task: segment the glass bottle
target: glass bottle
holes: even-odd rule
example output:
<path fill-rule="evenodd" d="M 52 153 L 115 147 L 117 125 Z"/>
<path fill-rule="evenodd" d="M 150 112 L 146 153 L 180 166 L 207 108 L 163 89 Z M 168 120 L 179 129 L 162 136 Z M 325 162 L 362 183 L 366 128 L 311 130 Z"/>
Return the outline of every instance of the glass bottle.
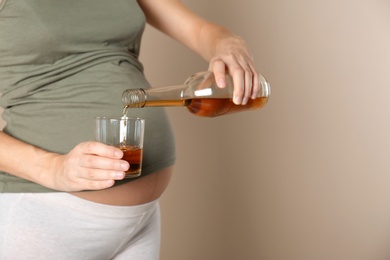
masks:
<path fill-rule="evenodd" d="M 231 77 L 227 75 L 227 83 L 225 88 L 219 88 L 216 84 L 213 72 L 206 71 L 197 73 L 187 79 L 183 85 L 144 89 L 129 89 L 125 91 L 122 96 L 122 101 L 126 112 L 128 108 L 156 107 L 167 106 L 184 106 L 192 113 L 198 116 L 207 117 L 214 117 L 239 112 L 258 109 L 263 107 L 268 101 L 270 93 L 270 86 L 263 76 L 260 75 L 260 89 L 256 99 L 249 99 L 246 105 L 237 105 L 232 102 L 233 92 L 233 82 Z"/>

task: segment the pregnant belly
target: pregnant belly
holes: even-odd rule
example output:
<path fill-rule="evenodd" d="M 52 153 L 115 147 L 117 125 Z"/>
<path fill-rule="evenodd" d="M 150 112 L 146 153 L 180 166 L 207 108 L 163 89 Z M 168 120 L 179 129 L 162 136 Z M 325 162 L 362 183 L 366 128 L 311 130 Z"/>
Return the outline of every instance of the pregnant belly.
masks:
<path fill-rule="evenodd" d="M 164 169 L 127 183 L 103 190 L 95 191 L 73 192 L 69 194 L 94 202 L 103 204 L 119 206 L 131 206 L 143 204 L 150 202 L 159 198 L 165 190 L 168 185 L 172 175 L 173 167 L 169 167 Z"/>

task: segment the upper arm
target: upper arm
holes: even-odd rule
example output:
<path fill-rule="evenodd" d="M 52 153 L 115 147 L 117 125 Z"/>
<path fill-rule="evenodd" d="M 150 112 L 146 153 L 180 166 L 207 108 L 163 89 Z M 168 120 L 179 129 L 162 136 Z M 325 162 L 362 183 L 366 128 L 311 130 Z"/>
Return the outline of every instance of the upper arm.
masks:
<path fill-rule="evenodd" d="M 197 50 L 199 32 L 206 21 L 191 11 L 180 2 L 180 0 L 138 0 L 139 3 L 145 14 L 148 23 L 157 29 L 194 50 Z"/>

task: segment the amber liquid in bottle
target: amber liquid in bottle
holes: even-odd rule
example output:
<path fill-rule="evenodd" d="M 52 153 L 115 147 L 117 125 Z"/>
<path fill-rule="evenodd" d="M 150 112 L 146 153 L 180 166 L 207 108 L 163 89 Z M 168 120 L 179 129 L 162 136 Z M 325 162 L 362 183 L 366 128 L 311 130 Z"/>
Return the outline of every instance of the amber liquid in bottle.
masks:
<path fill-rule="evenodd" d="M 148 101 L 148 107 L 161 106 L 186 106 L 189 111 L 194 114 L 198 116 L 207 117 L 212 117 L 239 112 L 247 110 L 253 110 L 258 109 L 264 106 L 268 102 L 268 97 L 259 97 L 255 99 L 249 99 L 247 105 L 238 105 L 234 104 L 231 98 L 199 98 L 183 100 L 168 100 Z M 125 107 L 124 111 L 126 111 L 128 107 Z"/>

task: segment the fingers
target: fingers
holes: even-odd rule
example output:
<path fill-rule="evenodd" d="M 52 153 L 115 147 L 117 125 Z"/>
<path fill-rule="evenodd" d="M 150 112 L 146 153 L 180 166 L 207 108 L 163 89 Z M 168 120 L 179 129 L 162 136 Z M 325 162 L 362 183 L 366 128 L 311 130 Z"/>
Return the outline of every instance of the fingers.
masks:
<path fill-rule="evenodd" d="M 251 94 L 252 88 L 252 73 L 239 67 L 238 67 L 234 69 L 234 70 L 231 74 L 231 75 L 233 79 L 234 87 L 233 98 L 233 102 L 238 105 L 240 104 L 245 105 L 247 102 Z"/>
<path fill-rule="evenodd" d="M 210 70 L 213 71 L 217 85 L 218 87 L 222 88 L 226 87 L 227 82 L 226 77 L 227 72 L 232 78 L 234 87 L 233 96 L 233 102 L 238 105 L 245 105 L 250 98 L 255 99 L 260 89 L 259 74 L 254 67 L 252 59 L 247 58 L 244 56 L 240 57 L 232 57 L 223 59 L 221 58 L 214 58 L 210 63 Z"/>
<path fill-rule="evenodd" d="M 226 87 L 227 82 L 226 78 L 226 74 L 229 73 L 232 78 L 234 87 L 233 96 L 233 102 L 238 105 L 242 104 L 243 105 L 247 104 L 249 98 L 255 99 L 257 95 L 260 88 L 259 84 L 259 76 L 258 72 L 254 68 L 254 66 L 246 64 L 245 61 L 241 61 L 241 65 L 238 61 L 229 62 L 225 62 L 219 59 L 212 62 L 212 70 L 214 74 L 216 82 L 218 87 L 222 88 Z"/>
<path fill-rule="evenodd" d="M 101 156 L 86 154 L 79 158 L 79 165 L 82 167 L 94 169 L 108 170 L 117 171 L 124 171 L 128 170 L 129 166 L 129 163 L 123 160 L 121 160 L 117 158 L 109 158 Z"/>
<path fill-rule="evenodd" d="M 227 84 L 226 75 L 226 66 L 225 62 L 220 59 L 216 58 L 217 59 L 213 59 L 210 63 L 210 72 L 211 70 L 214 74 L 215 80 L 217 84 L 217 86 L 221 88 L 225 88 Z"/>
<path fill-rule="evenodd" d="M 97 142 L 86 142 L 79 145 L 79 149 L 80 157 L 78 158 L 78 162 L 79 166 L 88 169 L 87 178 L 93 179 L 102 175 L 97 174 L 103 170 L 109 174 L 109 178 L 117 176 L 122 175 L 123 172 L 129 170 L 129 163 L 126 161 L 120 159 L 123 157 L 123 152 L 118 148 L 101 143 Z M 94 174 L 90 174 L 92 170 Z"/>
<path fill-rule="evenodd" d="M 251 99 L 256 99 L 260 90 L 260 74 L 254 69 L 252 70 L 256 72 L 254 73 L 253 77 L 252 92 Z"/>
<path fill-rule="evenodd" d="M 95 190 L 103 189 L 113 186 L 116 180 L 120 180 L 125 177 L 125 173 L 129 168 L 129 163 L 121 159 L 123 155 L 123 153 L 120 149 L 97 142 L 86 142 L 78 144 L 69 154 L 61 156 L 60 163 L 56 164 L 57 166 L 55 177 L 53 177 L 56 189 L 66 191 Z"/>
<path fill-rule="evenodd" d="M 238 105 L 240 104 L 245 105 L 250 98 L 255 99 L 260 89 L 259 73 L 256 71 L 253 59 L 245 42 L 242 38 L 236 36 L 232 36 L 223 39 L 218 42 L 215 55 L 210 61 L 209 70 L 214 73 L 216 82 L 218 87 L 223 88 L 227 85 L 226 74 L 229 74 L 232 78 L 234 87 L 233 96 L 233 102 Z"/>
<path fill-rule="evenodd" d="M 90 141 L 92 142 L 84 142 L 79 144 L 76 148 L 80 153 L 85 154 L 90 154 L 109 158 L 118 159 L 122 158 L 123 156 L 123 152 L 118 148 L 111 146 L 98 142 L 94 142 Z"/>
<path fill-rule="evenodd" d="M 113 180 L 104 180 L 100 181 L 92 180 L 82 180 L 77 183 L 77 186 L 72 189 L 67 191 L 74 191 L 91 190 L 89 191 L 95 190 L 99 190 L 106 189 L 112 187 L 115 183 L 115 181 Z"/>

